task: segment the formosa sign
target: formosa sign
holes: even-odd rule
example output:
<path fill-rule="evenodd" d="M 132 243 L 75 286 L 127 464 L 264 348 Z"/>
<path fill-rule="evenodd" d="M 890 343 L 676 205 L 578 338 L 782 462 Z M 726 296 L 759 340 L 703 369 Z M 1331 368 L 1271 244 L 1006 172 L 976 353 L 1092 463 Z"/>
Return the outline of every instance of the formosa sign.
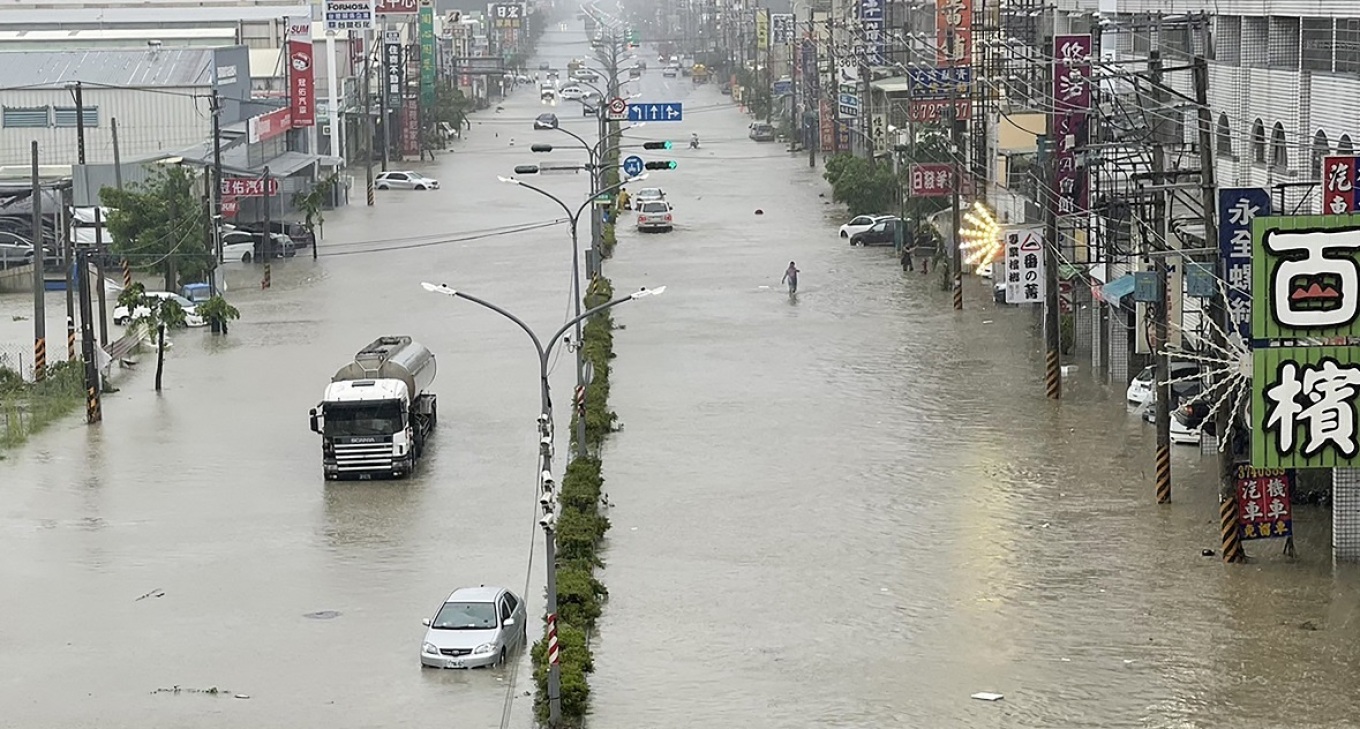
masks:
<path fill-rule="evenodd" d="M 298 127 L 310 127 L 315 125 L 315 83 L 313 63 L 314 60 L 310 17 L 300 16 L 287 18 L 286 48 L 288 63 L 287 74 L 292 125 Z"/>

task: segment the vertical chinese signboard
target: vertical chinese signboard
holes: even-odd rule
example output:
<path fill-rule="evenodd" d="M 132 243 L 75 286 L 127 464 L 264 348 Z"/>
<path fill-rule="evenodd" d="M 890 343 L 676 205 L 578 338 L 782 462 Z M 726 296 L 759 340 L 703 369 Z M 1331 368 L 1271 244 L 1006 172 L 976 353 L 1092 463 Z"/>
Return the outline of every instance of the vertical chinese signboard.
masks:
<path fill-rule="evenodd" d="M 820 143 L 822 151 L 831 151 L 835 143 L 835 130 L 833 113 L 830 100 L 825 99 L 820 100 L 820 120 L 819 133 Z"/>
<path fill-rule="evenodd" d="M 972 0 L 936 0 L 937 56 L 937 66 L 945 67 L 966 65 L 971 67 L 972 51 L 972 26 L 973 4 Z"/>
<path fill-rule="evenodd" d="M 494 27 L 501 30 L 521 30 L 525 11 L 525 5 L 518 3 L 494 3 L 490 7 Z"/>
<path fill-rule="evenodd" d="M 403 61 L 403 49 L 399 30 L 389 30 L 384 33 L 384 60 L 388 107 L 393 111 L 402 108 L 401 100 L 404 94 L 405 82 L 405 65 Z"/>
<path fill-rule="evenodd" d="M 1003 249 L 1004 259 L 1006 302 L 1010 304 L 1030 304 L 1043 302 L 1045 295 L 1045 276 L 1044 233 L 1042 228 L 1012 230 L 1006 232 Z"/>
<path fill-rule="evenodd" d="M 1360 449 L 1356 409 L 1360 388 L 1360 347 L 1350 346 L 1360 332 L 1360 216 L 1257 217 L 1253 222 L 1252 303 L 1253 374 L 1252 379 L 1252 466 L 1259 468 L 1327 468 L 1356 466 Z"/>
<path fill-rule="evenodd" d="M 423 0 L 419 10 L 418 21 L 418 34 L 420 53 L 420 92 L 421 104 L 427 108 L 432 108 L 435 103 L 436 57 L 436 43 L 434 25 L 434 9 L 430 0 Z"/>
<path fill-rule="evenodd" d="M 401 121 L 401 135 L 403 155 L 413 156 L 421 154 L 419 128 L 418 124 L 419 116 L 418 98 L 410 97 L 405 100 L 402 108 Z"/>
<path fill-rule="evenodd" d="M 1057 35 L 1054 41 L 1053 91 L 1054 107 L 1053 122 L 1050 126 L 1054 140 L 1055 170 L 1053 178 L 1053 193 L 1057 202 L 1059 215 L 1085 214 L 1089 209 L 1089 190 L 1086 167 L 1078 164 L 1077 152 L 1088 144 L 1088 123 L 1092 98 L 1091 83 L 1091 68 L 1092 35 Z"/>
<path fill-rule="evenodd" d="M 1255 217 L 1271 216 L 1271 201 L 1267 190 L 1260 188 L 1220 188 L 1218 206 L 1220 258 L 1223 264 L 1229 322 L 1229 335 L 1235 334 L 1245 343 L 1251 341 L 1251 296 L 1252 222 Z"/>
<path fill-rule="evenodd" d="M 1323 189 L 1323 204 L 1322 215 L 1340 215 L 1357 212 L 1357 198 L 1355 187 L 1357 181 L 1356 164 L 1360 158 L 1352 156 L 1328 156 L 1323 159 L 1323 167 L 1321 174 Z"/>
<path fill-rule="evenodd" d="M 1292 517 L 1290 503 L 1294 471 L 1282 469 L 1259 469 L 1244 465 L 1237 467 L 1234 479 L 1237 497 L 1239 537 L 1244 540 L 1287 537 L 1292 536 Z"/>
<path fill-rule="evenodd" d="M 885 65 L 885 46 L 884 29 L 885 21 L 883 0 L 860 0 L 859 9 L 860 32 L 865 52 L 865 58 L 868 64 L 879 66 Z"/>
<path fill-rule="evenodd" d="M 315 125 L 315 91 L 311 18 L 307 16 L 286 17 L 286 49 L 288 61 L 287 73 L 291 116 L 294 127 L 310 127 Z"/>
<path fill-rule="evenodd" d="M 772 42 L 776 45 L 783 45 L 793 43 L 795 36 L 795 16 L 790 13 L 776 13 L 771 15 L 772 37 Z"/>
<path fill-rule="evenodd" d="M 756 46 L 757 50 L 763 52 L 770 48 L 769 17 L 769 13 L 767 9 L 761 8 L 756 8 L 755 12 Z"/>

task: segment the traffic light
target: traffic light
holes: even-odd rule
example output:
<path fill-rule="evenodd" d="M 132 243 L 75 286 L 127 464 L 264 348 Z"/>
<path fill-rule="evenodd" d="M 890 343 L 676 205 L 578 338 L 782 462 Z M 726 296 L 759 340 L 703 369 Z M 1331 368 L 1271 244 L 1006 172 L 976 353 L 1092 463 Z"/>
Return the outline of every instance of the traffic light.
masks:
<path fill-rule="evenodd" d="M 531 175 L 539 173 L 539 167 L 536 165 L 519 165 L 514 168 L 514 173 L 516 174 Z"/>
<path fill-rule="evenodd" d="M 531 152 L 540 153 L 552 152 L 554 148 L 552 144 L 533 144 L 531 147 Z"/>
<path fill-rule="evenodd" d="M 665 170 L 674 169 L 677 167 L 677 163 L 672 160 L 667 160 L 663 161 L 650 161 L 645 163 L 644 167 L 648 170 Z"/>
<path fill-rule="evenodd" d="M 672 149 L 672 141 L 662 141 L 660 142 L 644 142 L 643 148 L 647 150 Z"/>

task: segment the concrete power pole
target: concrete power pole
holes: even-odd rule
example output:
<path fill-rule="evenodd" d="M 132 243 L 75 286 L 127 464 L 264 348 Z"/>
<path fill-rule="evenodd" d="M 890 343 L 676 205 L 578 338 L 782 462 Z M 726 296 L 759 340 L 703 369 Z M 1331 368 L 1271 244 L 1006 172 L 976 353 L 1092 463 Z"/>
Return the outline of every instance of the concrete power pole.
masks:
<path fill-rule="evenodd" d="M 32 141 L 31 146 L 32 239 L 34 250 L 33 271 L 34 329 L 34 371 L 35 381 L 44 381 L 46 374 L 45 314 L 44 296 L 45 290 L 43 270 L 44 266 L 45 250 L 43 243 L 42 216 L 42 190 L 39 172 L 39 146 L 37 141 Z"/>
<path fill-rule="evenodd" d="M 1167 352 L 1169 321 L 1168 262 L 1169 250 L 1166 221 L 1167 213 L 1166 194 L 1167 176 L 1164 137 L 1160 125 L 1154 125 L 1151 153 L 1152 163 L 1152 180 L 1155 187 L 1151 220 L 1143 222 L 1145 237 L 1148 224 L 1158 227 L 1150 241 L 1163 249 L 1151 251 L 1154 262 L 1157 293 L 1154 348 L 1152 346 L 1156 376 L 1156 396 L 1155 419 L 1156 435 L 1155 480 L 1156 503 L 1166 504 L 1171 502 L 1170 443 L 1170 413 L 1172 389 L 1169 384 L 1170 370 Z M 1164 113 L 1163 66 L 1159 51 L 1152 50 L 1149 59 L 1150 87 L 1157 113 Z"/>
<path fill-rule="evenodd" d="M 373 130 L 370 87 L 373 50 L 373 33 L 367 29 L 363 31 L 365 57 L 363 68 L 363 76 L 360 82 L 362 114 L 363 118 L 361 146 L 366 177 L 366 204 L 370 207 L 375 206 L 374 178 L 372 160 L 372 144 Z"/>

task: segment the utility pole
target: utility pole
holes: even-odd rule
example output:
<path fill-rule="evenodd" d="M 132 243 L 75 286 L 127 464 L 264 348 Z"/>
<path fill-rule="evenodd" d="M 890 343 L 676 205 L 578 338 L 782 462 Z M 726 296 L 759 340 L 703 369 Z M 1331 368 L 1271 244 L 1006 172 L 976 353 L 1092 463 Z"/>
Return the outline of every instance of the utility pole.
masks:
<path fill-rule="evenodd" d="M 390 143 L 391 137 L 389 125 L 391 118 L 391 107 L 394 106 L 389 87 L 394 72 L 404 72 L 402 57 L 397 59 L 398 69 L 392 69 L 391 64 L 393 59 L 389 58 L 389 49 L 390 41 L 388 24 L 384 21 L 381 25 L 383 81 L 380 85 L 379 92 L 379 104 L 381 116 L 380 126 L 383 134 L 381 146 L 381 169 L 384 173 L 389 170 L 390 158 Z M 395 105 L 400 109 L 401 103 L 399 98 Z"/>
<path fill-rule="evenodd" d="M 209 279 L 210 293 L 213 297 L 219 295 L 218 278 L 222 260 L 221 238 L 222 192 L 223 182 L 221 131 L 222 102 L 218 91 L 214 89 L 211 96 L 213 163 L 210 191 L 210 206 L 208 217 L 212 236 L 211 249 L 214 253 L 214 265 Z M 333 57 L 328 63 L 335 65 Z"/>
<path fill-rule="evenodd" d="M 832 154 L 840 154 L 840 135 L 841 121 L 839 107 L 839 80 L 836 59 L 834 28 L 830 14 L 826 21 L 829 68 L 829 82 L 831 89 L 822 92 L 829 95 L 833 121 L 832 128 Z"/>
<path fill-rule="evenodd" d="M 77 147 L 77 152 L 78 162 L 81 166 L 86 164 L 86 145 L 84 112 L 82 83 L 79 81 L 74 82 L 74 100 L 76 109 Z"/>
<path fill-rule="evenodd" d="M 1168 339 L 1169 309 L 1167 257 L 1170 253 L 1166 233 L 1166 152 L 1160 123 L 1152 126 L 1152 179 L 1154 186 L 1151 220 L 1143 223 L 1144 237 L 1161 250 L 1152 250 L 1157 290 L 1155 333 L 1153 352 L 1156 382 L 1155 427 L 1156 431 L 1155 480 L 1156 501 L 1159 505 L 1171 502 L 1170 443 L 1170 411 L 1172 391 L 1169 381 L 1170 371 L 1166 350 Z M 1163 113 L 1165 108 L 1163 92 L 1163 64 L 1158 50 L 1152 50 L 1149 57 L 1150 87 L 1156 114 Z M 1147 225 L 1157 225 L 1154 236 L 1148 236 Z"/>
<path fill-rule="evenodd" d="M 1049 136 L 1039 138 L 1039 144 L 1044 146 L 1044 195 L 1047 199 L 1044 218 L 1045 226 L 1044 241 L 1045 275 L 1044 331 L 1046 354 L 1046 370 L 1045 374 L 1046 396 L 1053 400 L 1061 400 L 1061 339 L 1060 296 L 1058 278 L 1058 258 L 1057 253 L 1059 244 L 1058 223 L 1057 170 L 1058 158 L 1055 152 L 1055 137 Z"/>
<path fill-rule="evenodd" d="M 804 77 L 804 118 L 799 121 L 803 129 L 807 130 L 807 120 L 810 114 L 815 114 L 814 118 L 820 119 L 820 80 L 817 76 L 820 66 L 820 45 L 815 42 L 815 29 L 814 10 L 810 7 L 808 11 L 808 21 L 809 37 L 814 39 L 811 46 L 815 56 L 811 64 L 812 78 Z M 817 163 L 816 159 L 817 149 L 820 144 L 820 127 L 814 127 L 811 134 L 803 133 L 807 142 L 810 168 L 815 168 Z M 808 67 L 807 59 L 804 59 L 804 73 Z M 808 50 L 805 44 L 802 49 Z M 813 91 L 819 92 L 814 95 Z"/>
<path fill-rule="evenodd" d="M 119 141 L 118 136 L 118 125 L 116 117 L 110 119 L 110 126 L 113 156 L 115 180 L 115 187 L 120 190 L 123 189 L 123 179 L 121 167 L 121 158 Z"/>
<path fill-rule="evenodd" d="M 86 250 L 82 248 L 76 252 L 81 273 L 79 277 L 80 289 L 80 305 L 82 329 L 82 349 L 86 395 L 86 406 L 87 423 L 97 423 L 102 420 L 100 386 L 98 368 L 95 359 L 95 346 L 93 329 L 91 325 L 91 302 L 88 270 L 89 266 Z"/>
<path fill-rule="evenodd" d="M 764 9 L 766 24 L 766 33 L 764 53 L 765 57 L 765 93 L 767 100 L 765 120 L 767 124 L 772 122 L 774 98 L 773 89 L 773 60 L 772 53 L 773 15 L 770 7 Z"/>
<path fill-rule="evenodd" d="M 95 247 L 96 255 L 95 264 L 98 280 L 98 288 L 97 292 L 99 317 L 99 340 L 100 346 L 108 346 L 108 340 L 106 280 L 104 266 L 105 251 L 102 226 L 103 226 L 101 207 L 95 206 L 94 213 L 95 235 L 96 236 Z"/>
<path fill-rule="evenodd" d="M 261 288 L 266 290 L 272 286 L 271 276 L 271 262 L 274 255 L 274 247 L 271 220 L 272 197 L 271 192 L 271 179 L 269 167 L 267 165 L 263 171 L 263 188 L 262 192 L 264 240 L 262 247 L 264 260 L 264 271 Z"/>
<path fill-rule="evenodd" d="M 370 89 L 373 49 L 372 32 L 366 29 L 363 33 L 365 57 L 363 75 L 361 81 L 361 104 L 364 116 L 361 148 L 365 167 L 366 179 L 366 204 L 370 207 L 375 206 L 374 179 L 372 161 L 372 139 L 373 135 L 372 112 L 370 101 L 371 94 Z"/>
<path fill-rule="evenodd" d="M 46 373 L 45 315 L 44 296 L 45 290 L 43 270 L 45 251 L 42 238 L 42 191 L 39 174 L 39 147 L 37 141 L 31 141 L 31 177 L 33 246 L 34 250 L 33 276 L 34 318 L 34 369 L 35 381 L 45 381 Z"/>
<path fill-rule="evenodd" d="M 961 222 L 960 207 L 961 188 L 963 181 L 961 160 L 962 152 L 959 137 L 960 124 L 957 111 L 958 89 L 956 84 L 951 84 L 951 91 L 948 114 L 950 126 L 950 155 L 952 167 L 951 204 L 951 253 L 953 309 L 960 312 L 963 308 L 963 281 L 961 247 L 959 237 L 959 230 Z"/>
<path fill-rule="evenodd" d="M 70 218 L 63 200 L 57 211 L 57 229 L 62 249 L 62 263 L 65 270 L 65 292 L 67 327 L 68 361 L 76 361 L 75 313 L 75 288 L 78 275 L 76 264 L 75 248 L 72 234 Z"/>

